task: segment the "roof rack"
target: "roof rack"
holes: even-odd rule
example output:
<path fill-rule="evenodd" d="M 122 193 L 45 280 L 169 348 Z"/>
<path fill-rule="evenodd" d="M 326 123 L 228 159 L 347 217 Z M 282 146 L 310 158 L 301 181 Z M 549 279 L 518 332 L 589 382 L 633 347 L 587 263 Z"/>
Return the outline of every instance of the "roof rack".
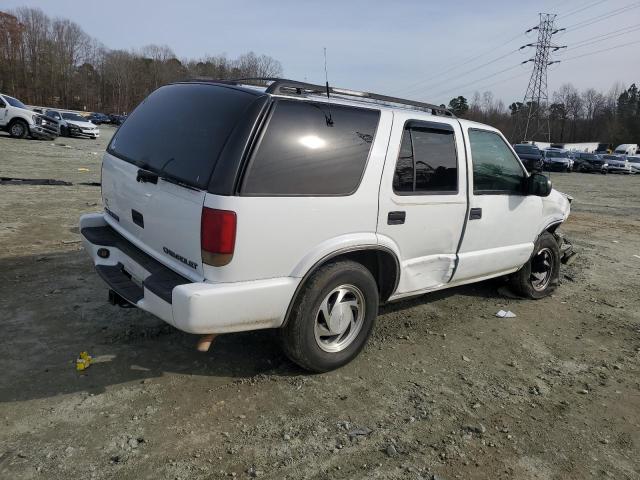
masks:
<path fill-rule="evenodd" d="M 215 82 L 239 85 L 249 82 L 258 82 L 264 86 L 268 82 L 273 82 L 266 89 L 266 93 L 280 95 L 300 95 L 317 94 L 324 95 L 327 91 L 327 87 L 325 86 L 274 77 L 253 77 L 251 78 L 242 78 L 230 80 L 215 80 Z M 417 109 L 427 111 L 435 115 L 451 117 L 455 117 L 454 113 L 443 107 L 428 103 L 367 92 L 334 87 L 329 87 L 329 93 L 335 95 L 352 97 L 386 103 L 390 103 L 413 107 Z"/>

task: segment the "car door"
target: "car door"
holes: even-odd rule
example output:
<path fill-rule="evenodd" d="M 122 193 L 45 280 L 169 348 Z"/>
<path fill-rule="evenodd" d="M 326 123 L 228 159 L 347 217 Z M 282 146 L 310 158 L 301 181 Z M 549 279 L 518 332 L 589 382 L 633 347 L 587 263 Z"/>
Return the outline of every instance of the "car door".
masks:
<path fill-rule="evenodd" d="M 4 100 L 0 96 L 0 125 L 7 125 L 8 111 L 7 105 Z"/>
<path fill-rule="evenodd" d="M 527 174 L 523 166 L 504 138 L 499 132 L 487 127 L 486 129 L 472 128 L 467 129 L 470 185 L 469 192 L 469 215 L 459 252 L 459 263 L 453 278 L 454 283 L 490 277 L 516 270 L 526 262 L 531 254 L 538 231 L 542 214 L 542 198 L 525 194 L 525 181 Z"/>
<path fill-rule="evenodd" d="M 391 136 L 380 186 L 379 211 L 377 233 L 381 244 L 389 245 L 398 253 L 401 266 L 401 274 L 394 298 L 406 296 L 441 287 L 450 281 L 456 262 L 456 253 L 466 214 L 466 169 L 461 128 L 457 120 L 431 116 L 421 119 L 412 114 L 395 112 Z"/>

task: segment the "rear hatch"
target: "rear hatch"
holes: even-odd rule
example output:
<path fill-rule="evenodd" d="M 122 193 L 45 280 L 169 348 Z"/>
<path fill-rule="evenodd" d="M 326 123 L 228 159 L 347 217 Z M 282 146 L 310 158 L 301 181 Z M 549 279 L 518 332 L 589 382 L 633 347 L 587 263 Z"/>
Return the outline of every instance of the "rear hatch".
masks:
<path fill-rule="evenodd" d="M 128 118 L 115 134 L 103 158 L 102 175 L 102 193 L 107 221 L 120 233 L 141 249 L 174 270 L 195 282 L 203 279 L 200 238 L 201 218 L 205 195 L 217 162 L 234 129 L 244 121 L 249 106 L 264 95 L 232 87 L 199 83 L 185 83 L 165 86 L 152 93 Z"/>

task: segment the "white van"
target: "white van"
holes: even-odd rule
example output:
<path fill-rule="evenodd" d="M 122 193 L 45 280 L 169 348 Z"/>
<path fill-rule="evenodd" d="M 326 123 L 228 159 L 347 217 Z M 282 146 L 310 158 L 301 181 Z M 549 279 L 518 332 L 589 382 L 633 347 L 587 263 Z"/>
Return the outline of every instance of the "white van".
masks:
<path fill-rule="evenodd" d="M 639 148 L 638 144 L 622 144 L 617 147 L 616 148 L 613 153 L 615 154 L 624 155 L 636 155 L 638 152 L 640 148 Z"/>

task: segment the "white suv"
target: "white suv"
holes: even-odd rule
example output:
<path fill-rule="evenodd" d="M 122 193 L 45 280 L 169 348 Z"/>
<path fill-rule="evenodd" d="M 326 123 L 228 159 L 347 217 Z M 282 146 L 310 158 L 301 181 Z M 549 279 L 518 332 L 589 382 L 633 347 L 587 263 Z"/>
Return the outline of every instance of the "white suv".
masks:
<path fill-rule="evenodd" d="M 84 242 L 100 276 L 109 284 L 111 303 L 134 305 L 189 333 L 210 334 L 279 327 L 286 354 L 301 366 L 314 371 L 327 371 L 349 362 L 363 348 L 373 328 L 379 304 L 512 273 L 513 289 L 530 298 L 542 298 L 557 286 L 562 251 L 556 229 L 569 215 L 569 198 L 552 189 L 548 179 L 540 174 L 529 175 L 503 135 L 492 127 L 459 119 L 437 106 L 378 95 L 277 79 L 266 88 L 221 82 L 185 82 L 161 87 L 140 104 L 115 134 L 101 164 L 104 213 L 85 215 L 79 220 Z"/>

